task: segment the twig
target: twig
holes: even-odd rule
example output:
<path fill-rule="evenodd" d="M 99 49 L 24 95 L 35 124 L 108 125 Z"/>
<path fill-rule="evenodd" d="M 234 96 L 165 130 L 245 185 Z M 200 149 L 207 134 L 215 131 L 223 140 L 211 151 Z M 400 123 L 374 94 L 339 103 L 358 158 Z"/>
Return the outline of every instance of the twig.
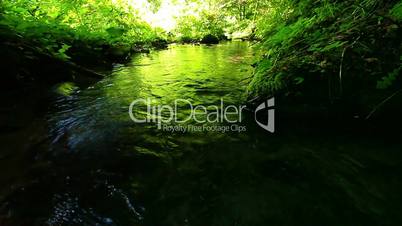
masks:
<path fill-rule="evenodd" d="M 257 100 L 262 98 L 259 97 L 261 96 L 256 96 L 252 99 L 247 101 L 247 103 L 252 104 Z"/>
<path fill-rule="evenodd" d="M 92 76 L 92 77 L 99 78 L 103 78 L 106 76 L 104 75 L 87 68 L 76 64 L 72 62 L 68 62 L 60 61 L 63 63 L 77 70 L 85 73 Z"/>
<path fill-rule="evenodd" d="M 267 71 L 270 72 L 275 68 L 273 67 L 275 67 L 277 62 L 279 58 L 280 52 L 279 52 L 274 62 L 274 63 L 270 69 L 270 70 Z"/>
<path fill-rule="evenodd" d="M 395 92 L 391 95 L 385 99 L 380 103 L 374 107 L 372 111 L 367 115 L 365 119 L 367 120 L 370 119 L 373 114 L 381 107 L 387 102 L 393 98 L 395 96 L 401 92 L 402 90 L 399 90 Z"/>
<path fill-rule="evenodd" d="M 347 45 L 343 50 L 342 53 L 340 67 L 339 74 L 339 78 L 340 92 L 341 97 L 343 94 L 342 76 L 342 71 L 343 67 L 344 57 L 346 51 L 348 47 Z"/>
<path fill-rule="evenodd" d="M 348 48 L 353 47 L 360 38 L 360 35 L 352 44 L 348 45 L 343 49 L 341 57 L 341 60 L 339 72 L 339 78 L 340 92 L 341 97 L 343 95 L 343 91 L 342 74 L 344 58 L 346 51 Z"/>
<path fill-rule="evenodd" d="M 247 77 L 242 79 L 238 82 L 240 83 L 244 82 L 249 79 L 251 79 L 255 76 L 249 76 Z"/>

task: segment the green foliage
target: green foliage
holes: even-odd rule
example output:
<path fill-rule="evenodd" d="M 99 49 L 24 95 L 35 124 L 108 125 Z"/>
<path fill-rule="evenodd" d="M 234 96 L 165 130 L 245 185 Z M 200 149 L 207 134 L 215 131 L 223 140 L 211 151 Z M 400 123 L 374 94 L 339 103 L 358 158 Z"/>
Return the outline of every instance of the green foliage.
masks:
<path fill-rule="evenodd" d="M 389 14 L 393 17 L 399 20 L 402 20 L 402 1 L 401 1 L 397 4 L 391 9 Z"/>
<path fill-rule="evenodd" d="M 68 60 L 68 49 L 80 43 L 85 43 L 75 47 L 82 48 L 86 46 L 90 48 L 95 48 L 106 45 L 113 46 L 119 46 L 123 45 L 130 46 L 136 43 L 150 42 L 158 38 L 156 33 L 148 24 L 144 22 L 138 17 L 136 12 L 124 1 L 100 0 L 78 0 L 74 1 L 64 0 L 50 0 L 46 1 L 32 0 L 4 0 L 1 4 L 4 17 L 0 20 L 0 24 L 7 27 L 45 51 L 46 52 L 64 60 Z"/>
<path fill-rule="evenodd" d="M 397 68 L 396 68 L 386 76 L 382 78 L 377 83 L 377 89 L 386 89 L 392 86 L 398 78 L 400 76 L 402 69 L 402 57 L 401 55 L 400 60 L 401 62 L 399 67 Z"/>
<path fill-rule="evenodd" d="M 231 38 L 252 38 L 255 30 L 255 22 L 257 18 L 264 17 L 267 12 L 267 10 L 270 6 L 267 0 L 208 0 L 206 1 L 196 0 L 186 1 L 188 5 L 185 8 L 182 15 L 178 19 L 178 25 L 175 31 L 173 31 L 180 39 L 197 40 L 207 35 L 213 35 L 217 37 L 224 37 L 224 35 Z"/>
<path fill-rule="evenodd" d="M 71 46 L 66 44 L 63 44 L 61 48 L 58 50 L 57 54 L 55 54 L 57 58 L 64 60 L 68 60 L 72 58 L 70 57 L 66 54 L 66 52 L 70 47 L 71 49 Z"/>
<path fill-rule="evenodd" d="M 213 35 L 217 37 L 221 37 L 225 34 L 223 29 L 225 26 L 224 22 L 223 15 L 218 13 L 205 10 L 202 10 L 197 16 L 193 15 L 186 15 L 178 18 L 178 25 L 174 32 L 175 32 L 178 37 L 183 41 L 190 40 L 199 40 L 208 34 Z"/>
<path fill-rule="evenodd" d="M 382 78 L 382 80 L 378 81 L 377 86 L 378 89 L 386 89 L 390 87 L 395 81 L 399 75 L 401 71 L 401 67 L 400 67 L 396 69 L 395 70 L 388 74 L 388 76 Z"/>
<path fill-rule="evenodd" d="M 394 58 L 399 57 L 400 49 L 400 38 L 398 32 L 400 25 L 391 24 L 384 12 L 389 12 L 392 17 L 399 18 L 401 7 L 401 2 L 396 4 L 377 0 L 341 1 L 327 0 L 323 1 L 305 0 L 297 1 L 285 0 L 279 1 L 267 1 L 268 7 L 265 12 L 265 16 L 256 18 L 257 35 L 262 41 L 258 48 L 261 54 L 254 77 L 249 87 L 250 95 L 270 95 L 283 91 L 297 90 L 301 86 L 306 86 L 306 82 L 317 81 L 334 79 L 340 81 L 332 83 L 339 87 L 328 87 L 328 89 L 342 90 L 342 78 L 348 70 L 349 81 L 361 78 L 367 83 L 375 83 L 379 78 L 384 77 L 377 85 L 382 88 L 389 87 L 400 73 L 400 68 L 390 72 L 390 65 L 400 65 Z M 378 65 L 387 61 L 387 66 Z M 328 85 L 328 82 L 320 84 Z M 385 78 L 384 74 L 389 74 Z"/>

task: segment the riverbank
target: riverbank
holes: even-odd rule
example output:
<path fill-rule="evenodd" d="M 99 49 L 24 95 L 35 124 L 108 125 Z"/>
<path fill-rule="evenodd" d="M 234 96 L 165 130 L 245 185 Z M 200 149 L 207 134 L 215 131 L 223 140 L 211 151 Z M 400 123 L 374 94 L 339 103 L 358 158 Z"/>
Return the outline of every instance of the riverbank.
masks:
<path fill-rule="evenodd" d="M 62 51 L 63 57 L 59 57 L 46 49 L 46 47 L 32 39 L 22 36 L 9 28 L 4 26 L 0 26 L 0 59 L 2 63 L 2 85 L 6 88 L 12 88 L 24 83 L 37 81 L 52 84 L 65 81 L 71 81 L 83 79 L 100 79 L 104 77 L 103 71 L 111 70 L 114 63 L 125 63 L 129 61 L 132 54 L 141 53 L 148 53 L 154 49 L 160 49 L 167 48 L 167 42 L 162 39 L 157 39 L 148 43 L 120 44 L 109 45 L 105 43 L 98 44 L 94 41 L 66 40 L 56 44 L 60 46 L 69 46 Z"/>
<path fill-rule="evenodd" d="M 283 5 L 276 7 L 276 12 L 262 20 L 257 33 L 262 40 L 259 45 L 260 55 L 256 67 L 255 73 L 249 85 L 249 100 L 254 100 L 258 103 L 262 100 L 275 95 L 283 103 L 288 103 L 284 107 L 297 118 L 301 115 L 313 118 L 329 117 L 334 118 L 339 117 L 350 118 L 387 120 L 391 118 L 399 122 L 399 116 L 402 112 L 400 105 L 402 98 L 402 81 L 400 76 L 402 67 L 402 3 L 395 1 L 388 2 L 380 1 L 366 1 L 320 2 L 306 0 L 298 2 L 285 1 Z M 285 19 L 281 15 L 285 11 L 289 14 Z"/>
<path fill-rule="evenodd" d="M 137 53 L 148 52 L 152 49 L 167 48 L 167 43 L 162 36 L 162 32 L 158 31 L 138 17 L 134 9 L 124 2 L 116 4 L 111 1 L 67 2 L 54 1 L 48 2 L 16 1 L 4 0 L 0 5 L 0 60 L 4 66 L 2 80 L 4 80 L 3 85 L 8 88 L 24 83 L 31 83 L 36 81 L 54 84 L 59 82 L 90 78 L 104 78 L 102 71 L 111 70 L 113 63 L 124 63 L 129 61 L 131 55 Z"/>

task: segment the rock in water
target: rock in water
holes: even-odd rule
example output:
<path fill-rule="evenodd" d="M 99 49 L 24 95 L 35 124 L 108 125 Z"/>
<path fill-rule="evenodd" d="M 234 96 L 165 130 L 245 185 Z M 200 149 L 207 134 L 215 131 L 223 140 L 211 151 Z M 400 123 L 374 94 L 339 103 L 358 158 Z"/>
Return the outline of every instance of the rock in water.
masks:
<path fill-rule="evenodd" d="M 201 43 L 206 44 L 217 44 L 219 43 L 219 39 L 216 36 L 209 34 L 205 36 L 204 36 L 201 41 Z"/>

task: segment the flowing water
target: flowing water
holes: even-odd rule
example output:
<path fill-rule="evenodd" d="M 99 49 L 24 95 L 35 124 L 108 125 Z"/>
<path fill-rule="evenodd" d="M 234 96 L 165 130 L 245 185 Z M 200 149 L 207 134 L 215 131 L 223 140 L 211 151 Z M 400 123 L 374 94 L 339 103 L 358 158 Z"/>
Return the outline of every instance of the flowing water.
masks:
<path fill-rule="evenodd" d="M 317 127 L 310 128 L 300 122 L 278 124 L 276 133 L 272 134 L 259 127 L 254 120 L 254 115 L 248 111 L 231 115 L 233 121 L 241 118 L 241 122 L 232 123 L 225 121 L 202 122 L 206 117 L 200 114 L 200 122 L 190 120 L 184 123 L 167 122 L 171 111 L 150 112 L 144 103 L 133 106 L 132 112 L 135 117 L 150 118 L 156 121 L 147 123 L 134 123 L 129 114 L 129 106 L 135 100 L 148 98 L 153 106 L 165 105 L 170 106 L 178 99 L 187 100 L 180 102 L 173 116 L 183 120 L 192 112 L 189 104 L 206 106 L 208 113 L 229 105 L 239 106 L 246 102 L 247 79 L 252 75 L 253 51 L 246 42 L 230 42 L 214 46 L 172 45 L 169 49 L 135 56 L 128 65 L 116 65 L 111 75 L 87 88 L 68 82 L 54 87 L 50 106 L 43 107 L 23 127 L 2 133 L 0 163 L 0 225 L 150 225 L 154 226 L 185 225 L 209 226 L 242 225 L 393 225 L 401 218 L 398 209 L 401 205 L 401 146 L 395 138 L 379 131 L 374 134 L 344 128 L 327 130 Z M 164 127 L 176 125 L 202 129 L 173 132 Z M 32 108 L 25 96 L 24 115 Z M 214 131 L 214 128 L 224 128 L 229 125 L 230 131 Z M 10 113 L 10 118 L 17 117 L 19 113 Z M 159 125 L 157 120 L 166 120 Z"/>

